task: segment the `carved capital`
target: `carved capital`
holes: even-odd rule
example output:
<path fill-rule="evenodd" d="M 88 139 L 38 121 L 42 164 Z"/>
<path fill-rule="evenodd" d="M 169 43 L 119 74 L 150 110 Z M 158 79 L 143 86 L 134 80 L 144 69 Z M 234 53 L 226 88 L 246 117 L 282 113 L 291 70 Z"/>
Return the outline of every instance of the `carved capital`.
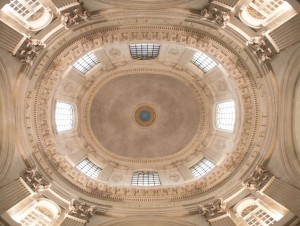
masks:
<path fill-rule="evenodd" d="M 96 210 L 97 209 L 93 206 L 90 206 L 85 203 L 80 202 L 76 200 L 72 200 L 70 204 L 69 205 L 69 215 L 73 216 L 74 217 L 82 219 L 88 221 L 94 214 Z"/>
<path fill-rule="evenodd" d="M 211 202 L 203 206 L 200 206 L 199 209 L 199 213 L 201 214 L 208 219 L 210 219 L 221 216 L 227 213 L 226 208 L 227 208 L 226 204 L 223 200 L 222 198 L 219 199 L 213 202 Z"/>
<path fill-rule="evenodd" d="M 256 36 L 247 41 L 246 44 L 248 46 L 252 49 L 254 54 L 258 57 L 260 65 L 266 62 L 271 60 L 271 58 L 276 52 L 272 45 L 267 39 L 264 35 L 259 35 L 261 36 Z"/>
<path fill-rule="evenodd" d="M 29 186 L 30 187 L 36 192 L 42 192 L 46 190 L 51 187 L 51 184 L 46 181 L 40 174 L 37 169 L 38 168 L 30 168 L 32 169 L 27 169 L 24 174 L 24 177 L 26 182 Z"/>
<path fill-rule="evenodd" d="M 31 36 L 27 36 L 27 38 L 23 45 L 23 48 L 20 48 L 20 51 L 18 55 L 17 55 L 20 60 L 21 61 L 30 65 L 31 66 L 33 62 L 33 60 L 38 54 L 42 49 L 46 47 L 46 44 L 37 39 L 33 39 Z"/>
<path fill-rule="evenodd" d="M 272 174 L 262 167 L 258 165 L 250 178 L 243 182 L 243 185 L 248 189 L 254 191 L 258 191 L 262 189 L 267 183 L 272 176 Z"/>
<path fill-rule="evenodd" d="M 200 11 L 200 15 L 203 20 L 204 19 L 208 20 L 219 25 L 224 28 L 225 28 L 231 19 L 232 15 L 232 13 L 224 11 L 221 10 L 214 7 L 209 7 L 205 9 L 203 9 Z"/>
<path fill-rule="evenodd" d="M 73 8 L 68 11 L 61 14 L 61 23 L 64 27 L 65 29 L 69 29 L 71 26 L 76 25 L 83 21 L 88 21 L 90 17 L 89 13 L 80 6 L 79 7 Z"/>

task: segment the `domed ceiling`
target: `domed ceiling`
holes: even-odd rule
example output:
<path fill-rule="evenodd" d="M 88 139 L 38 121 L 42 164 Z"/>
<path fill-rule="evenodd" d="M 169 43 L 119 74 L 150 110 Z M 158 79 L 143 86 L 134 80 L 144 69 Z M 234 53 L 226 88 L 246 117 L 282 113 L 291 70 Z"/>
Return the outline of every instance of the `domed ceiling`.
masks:
<path fill-rule="evenodd" d="M 111 19 L 105 21 L 97 17 L 72 31 L 68 30 L 56 33 L 57 39 L 48 41 L 46 50 L 38 56 L 33 67 L 26 72 L 29 78 L 20 94 L 24 101 L 17 103 L 24 108 L 24 118 L 28 117 L 20 127 L 28 139 L 24 144 L 51 180 L 60 181 L 65 188 L 69 186 L 79 192 L 81 198 L 99 204 L 115 205 L 115 200 L 127 200 L 128 202 L 145 201 L 143 205 L 148 206 L 148 201 L 154 202 L 171 201 L 175 204 L 184 200 L 188 203 L 197 205 L 202 201 L 217 194 L 227 194 L 240 179 L 246 176 L 249 168 L 265 156 L 268 150 L 267 139 L 272 139 L 273 135 L 272 130 L 266 126 L 266 122 L 270 121 L 274 112 L 268 112 L 267 107 L 272 101 L 269 95 L 273 90 L 264 66 L 259 65 L 256 59 L 239 38 L 229 30 L 225 32 L 215 25 L 201 21 L 186 23 L 179 28 L 175 19 L 150 18 L 146 21 L 130 15 L 126 21 L 118 19 L 118 13 L 104 16 Z M 75 125 L 70 131 L 58 132 L 55 123 L 55 108 L 57 101 L 72 104 L 75 110 Z M 217 128 L 216 112 L 217 104 L 232 100 L 235 104 L 235 121 L 232 131 Z M 149 60 L 136 60 L 131 57 L 129 44 L 152 43 L 159 44 L 161 48 L 157 58 Z M 160 186 L 140 187 L 131 185 L 132 174 L 137 171 L 157 171 L 161 182 Z M 88 52 L 92 52 L 98 57 L 100 62 L 85 74 L 78 72 L 72 65 Z M 206 73 L 194 65 L 190 60 L 199 51 L 205 53 L 217 64 L 216 68 Z M 78 170 L 75 166 L 86 157 L 103 170 L 99 177 L 92 179 Z M 190 169 L 205 157 L 217 166 L 203 177 L 194 177 Z M 128 212 L 127 205 L 118 203 Z M 34 127 L 29 128 L 26 123 L 34 123 Z M 164 208 L 168 204 L 161 204 Z"/>
<path fill-rule="evenodd" d="M 90 121 L 92 129 L 98 141 L 108 150 L 118 155 L 135 158 L 148 158 L 164 156 L 174 154 L 188 145 L 194 137 L 198 129 L 200 113 L 198 103 L 195 95 L 191 89 L 182 82 L 168 76 L 151 74 L 133 74 L 116 78 L 103 85 L 96 94 L 91 106 L 90 113 Z"/>

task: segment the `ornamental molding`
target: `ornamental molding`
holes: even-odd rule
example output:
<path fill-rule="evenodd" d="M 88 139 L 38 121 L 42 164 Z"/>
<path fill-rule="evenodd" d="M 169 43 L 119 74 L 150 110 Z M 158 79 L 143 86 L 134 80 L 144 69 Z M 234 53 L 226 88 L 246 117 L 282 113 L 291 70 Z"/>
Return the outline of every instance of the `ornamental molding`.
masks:
<path fill-rule="evenodd" d="M 96 207 L 94 206 L 89 205 L 85 203 L 72 199 L 69 205 L 69 215 L 74 217 L 77 218 L 84 220 L 88 222 L 89 219 L 94 215 L 96 211 Z"/>
<path fill-rule="evenodd" d="M 77 25 L 82 22 L 84 21 L 88 21 L 90 18 L 89 12 L 84 9 L 83 8 L 83 7 L 79 5 L 74 8 L 68 9 L 68 10 L 61 13 L 61 24 L 65 27 L 63 28 L 68 29 L 73 26 Z"/>
<path fill-rule="evenodd" d="M 21 47 L 17 56 L 20 60 L 21 62 L 26 63 L 31 66 L 32 66 L 34 58 L 38 55 L 40 51 L 46 47 L 46 44 L 41 41 L 37 39 L 32 38 L 31 36 L 27 36 L 27 38 L 24 43 L 23 46 L 24 47 Z"/>
<path fill-rule="evenodd" d="M 43 192 L 50 188 L 51 186 L 51 184 L 43 178 L 43 177 L 38 171 L 37 167 L 33 168 L 31 168 L 26 170 L 24 174 L 24 177 L 25 181 L 29 186 L 32 189 L 36 192 L 38 193 Z"/>
<path fill-rule="evenodd" d="M 271 60 L 271 57 L 276 54 L 276 51 L 273 46 L 268 40 L 265 35 L 259 35 L 261 36 L 256 36 L 251 38 L 251 39 L 246 42 L 246 45 L 250 47 L 253 51 L 253 52 L 258 59 L 260 64 L 263 64 Z"/>
<path fill-rule="evenodd" d="M 47 164 L 51 164 L 56 169 L 59 174 L 79 189 L 102 198 L 137 201 L 174 200 L 196 196 L 213 188 L 232 175 L 240 167 L 238 174 L 242 175 L 246 172 L 261 151 L 266 135 L 266 125 L 259 125 L 261 117 L 268 117 L 268 111 L 258 108 L 260 101 L 263 97 L 257 87 L 264 87 L 264 82 L 258 71 L 253 68 L 248 72 L 240 62 L 233 52 L 213 39 L 204 35 L 203 33 L 190 30 L 165 26 L 130 26 L 125 29 L 121 27 L 108 29 L 94 32 L 82 38 L 78 39 L 66 47 L 59 53 L 56 51 L 44 55 L 40 60 L 41 64 L 32 71 L 33 79 L 39 78 L 35 93 L 27 89 L 27 98 L 25 102 L 32 106 L 34 110 L 33 115 L 27 116 L 31 113 L 25 110 L 25 117 L 31 117 L 31 121 L 35 123 L 35 127 L 34 131 L 28 129 L 27 139 L 32 145 L 34 155 L 39 155 L 40 150 L 47 158 L 47 163 L 41 164 L 49 175 L 52 171 Z M 99 48 L 111 43 L 129 43 L 138 42 L 141 40 L 148 40 L 163 43 L 175 43 L 189 46 L 204 51 L 218 60 L 230 74 L 230 78 L 235 82 L 238 89 L 241 106 L 244 112 L 241 126 L 240 139 L 236 142 L 236 146 L 230 154 L 225 162 L 218 167 L 214 172 L 203 178 L 177 187 L 160 187 L 155 189 L 149 188 L 113 187 L 101 182 L 90 179 L 82 175 L 67 162 L 62 154 L 58 151 L 56 146 L 53 132 L 51 128 L 52 123 L 48 120 L 47 111 L 44 109 L 50 109 L 54 89 L 60 79 L 62 74 L 74 60 L 92 49 Z M 243 55 L 243 61 L 251 64 L 248 57 Z M 241 55 L 244 50 L 237 47 Z M 42 148 L 36 148 L 35 143 L 37 143 Z M 248 164 L 241 165 L 244 160 Z M 52 54 L 57 54 L 54 58 Z"/>
<path fill-rule="evenodd" d="M 223 11 L 217 8 L 213 7 L 209 7 L 205 9 L 203 9 L 200 11 L 200 15 L 201 19 L 207 20 L 220 26 L 223 28 L 225 28 L 230 21 L 233 16 L 233 14 L 227 11 Z"/>
<path fill-rule="evenodd" d="M 272 177 L 272 175 L 269 171 L 265 169 L 261 166 L 257 166 L 252 174 L 252 175 L 250 178 L 243 182 L 243 185 L 248 189 L 252 191 L 258 191 L 262 189 L 267 185 L 269 181 Z"/>
<path fill-rule="evenodd" d="M 213 202 L 211 202 L 205 205 L 199 207 L 199 213 L 207 219 L 209 220 L 215 218 L 219 217 L 226 214 L 227 212 L 227 206 L 223 199 L 221 198 Z"/>

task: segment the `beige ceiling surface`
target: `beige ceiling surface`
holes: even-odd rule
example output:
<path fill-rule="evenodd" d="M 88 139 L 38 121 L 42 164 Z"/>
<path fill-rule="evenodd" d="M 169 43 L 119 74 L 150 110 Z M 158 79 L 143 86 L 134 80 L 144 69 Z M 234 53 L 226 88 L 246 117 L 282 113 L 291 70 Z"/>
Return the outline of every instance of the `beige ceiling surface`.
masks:
<path fill-rule="evenodd" d="M 188 145 L 196 134 L 200 119 L 199 104 L 193 91 L 181 81 L 171 77 L 163 75 L 145 74 L 133 74 L 116 78 L 110 81 L 100 88 L 95 96 L 90 109 L 90 123 L 93 131 L 99 142 L 108 150 L 116 154 L 123 156 L 137 158 L 147 158 L 171 155 L 179 151 Z M 146 104 L 152 107 L 156 113 L 156 120 L 151 126 L 144 128 L 138 125 L 134 119 L 134 115 L 136 108 L 142 104 Z"/>

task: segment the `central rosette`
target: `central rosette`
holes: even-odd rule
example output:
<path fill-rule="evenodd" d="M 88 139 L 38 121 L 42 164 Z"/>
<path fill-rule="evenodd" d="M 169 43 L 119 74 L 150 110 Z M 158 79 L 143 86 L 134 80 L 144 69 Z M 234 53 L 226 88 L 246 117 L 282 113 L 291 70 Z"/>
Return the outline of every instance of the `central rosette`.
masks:
<path fill-rule="evenodd" d="M 152 125 L 155 121 L 157 116 L 155 111 L 151 106 L 144 104 L 143 104 L 136 109 L 134 113 L 134 119 L 136 123 L 140 126 L 144 127 L 148 127 Z"/>

